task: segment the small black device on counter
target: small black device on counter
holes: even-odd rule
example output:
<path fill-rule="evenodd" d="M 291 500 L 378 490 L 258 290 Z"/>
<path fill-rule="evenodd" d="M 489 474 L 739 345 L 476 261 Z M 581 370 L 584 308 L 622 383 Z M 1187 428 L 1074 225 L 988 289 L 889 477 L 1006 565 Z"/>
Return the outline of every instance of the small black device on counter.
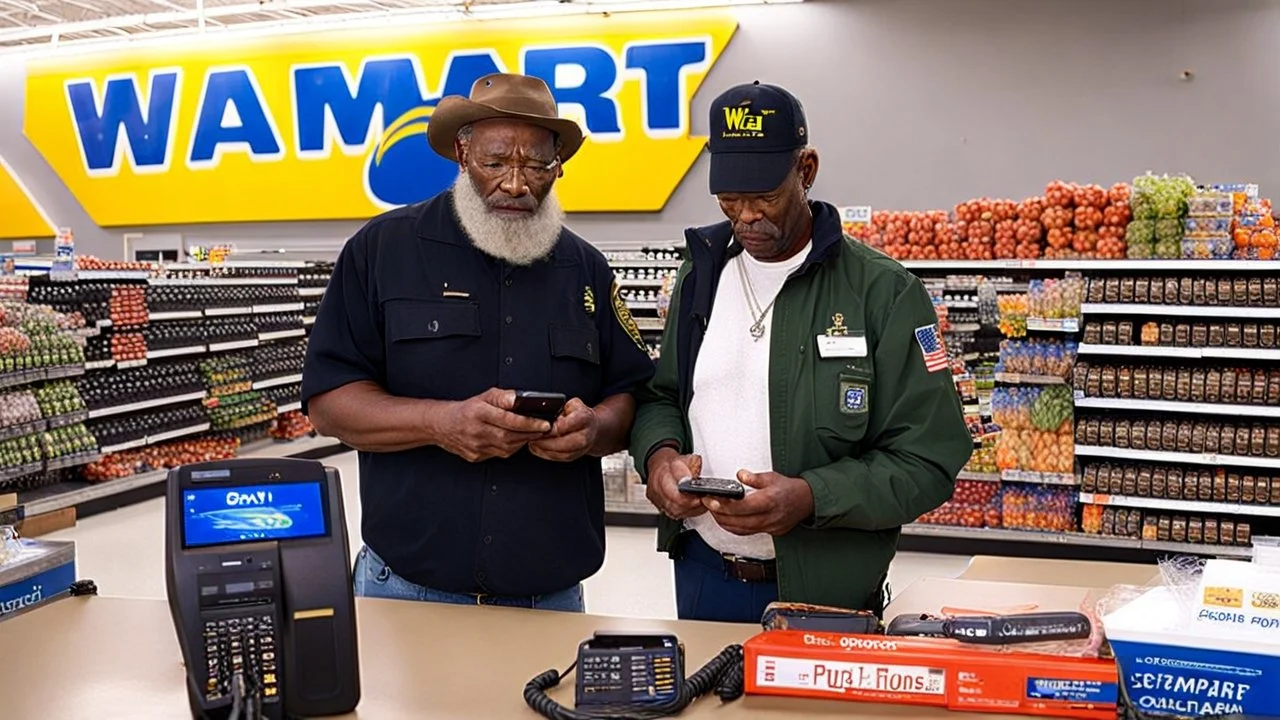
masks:
<path fill-rule="evenodd" d="M 557 393 L 530 391 L 517 391 L 512 412 L 517 414 L 553 422 L 558 418 L 567 402 L 565 394 Z"/>
<path fill-rule="evenodd" d="M 695 495 L 723 497 L 734 499 L 742 499 L 745 495 L 745 486 L 739 481 L 735 479 L 698 477 L 683 480 L 678 483 L 678 490 L 682 493 Z"/>
<path fill-rule="evenodd" d="M 166 499 L 166 576 L 169 604 L 187 670 L 187 690 L 194 719 L 282 719 L 351 713 L 360 699 L 359 668 L 349 545 L 338 472 L 315 461 L 291 459 L 238 459 L 183 466 L 169 471 Z"/>
<path fill-rule="evenodd" d="M 896 617 L 889 625 L 885 635 L 934 637 L 949 638 L 968 644 L 1003 645 L 1089 639 L 1092 633 L 1092 624 L 1088 617 L 1079 612 L 1042 612 L 1002 616 L 980 616 L 937 617 L 926 615 L 905 615 Z"/>
<path fill-rule="evenodd" d="M 598 632 L 592 638 L 579 644 L 576 662 L 567 671 L 548 670 L 525 685 L 524 696 L 529 706 L 550 720 L 587 720 L 595 718 L 614 720 L 645 720 L 678 714 L 696 699 L 713 691 L 725 702 L 737 699 L 743 692 L 741 645 L 730 645 L 688 679 L 684 674 L 684 648 L 673 634 Z M 576 668 L 575 710 L 564 708 L 545 693 Z"/>

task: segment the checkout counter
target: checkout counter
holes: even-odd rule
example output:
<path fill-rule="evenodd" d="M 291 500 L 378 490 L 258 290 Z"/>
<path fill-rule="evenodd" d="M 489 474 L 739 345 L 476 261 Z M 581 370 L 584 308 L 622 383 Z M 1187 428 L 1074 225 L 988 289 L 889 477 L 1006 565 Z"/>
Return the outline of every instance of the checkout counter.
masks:
<path fill-rule="evenodd" d="M 685 645 L 690 673 L 730 644 L 741 643 L 758 632 L 760 626 L 618 618 L 489 607 L 454 606 L 360 598 L 356 601 L 360 655 L 362 698 L 355 713 L 339 717 L 367 720 L 486 720 L 540 717 L 525 705 L 521 693 L 526 682 L 546 669 L 566 667 L 573 659 L 578 643 L 600 630 L 673 632 Z M 67 599 L 0 623 L 0 655 L 6 660 L 0 675 L 0 716 L 7 720 L 59 720 L 90 717 L 169 720 L 190 716 L 182 657 L 166 601 L 84 596 Z M 749 695 L 726 705 L 713 695 L 701 698 L 678 717 L 776 720 L 800 718 L 1012 718 L 1017 716 L 955 713 L 929 708 Z M 1157 572 L 1153 566 L 977 557 L 962 578 L 1049 585 L 1097 586 L 1096 578 L 1105 577 L 1108 583 L 1146 584 Z M 569 679 L 549 694 L 566 706 L 573 707 L 573 683 Z"/>

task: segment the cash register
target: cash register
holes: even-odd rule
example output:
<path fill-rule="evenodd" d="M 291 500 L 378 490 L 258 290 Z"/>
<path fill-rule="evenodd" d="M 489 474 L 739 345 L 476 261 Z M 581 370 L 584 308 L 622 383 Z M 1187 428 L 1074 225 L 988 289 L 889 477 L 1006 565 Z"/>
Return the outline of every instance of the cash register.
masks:
<path fill-rule="evenodd" d="M 279 720 L 349 713 L 359 704 L 360 688 L 350 553 L 338 470 L 309 459 L 237 459 L 183 466 L 169 471 L 166 496 L 166 576 L 169 605 L 187 670 L 187 689 L 193 718 L 204 720 Z"/>

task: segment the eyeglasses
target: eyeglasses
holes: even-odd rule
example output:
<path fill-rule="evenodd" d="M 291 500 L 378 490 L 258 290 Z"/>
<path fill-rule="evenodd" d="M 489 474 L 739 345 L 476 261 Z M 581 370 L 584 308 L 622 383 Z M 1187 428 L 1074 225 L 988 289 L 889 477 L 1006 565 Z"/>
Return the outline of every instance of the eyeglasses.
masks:
<path fill-rule="evenodd" d="M 505 178 L 516 172 L 523 176 L 526 181 L 547 182 L 554 177 L 560 164 L 560 158 L 547 162 L 528 162 L 515 164 L 488 158 L 474 158 L 473 162 L 480 173 L 492 179 Z"/>

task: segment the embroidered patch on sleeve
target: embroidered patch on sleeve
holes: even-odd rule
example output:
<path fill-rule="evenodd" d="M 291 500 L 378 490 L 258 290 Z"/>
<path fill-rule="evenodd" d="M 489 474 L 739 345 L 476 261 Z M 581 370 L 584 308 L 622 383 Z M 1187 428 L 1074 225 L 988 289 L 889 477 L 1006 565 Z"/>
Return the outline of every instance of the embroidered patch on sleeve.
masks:
<path fill-rule="evenodd" d="M 915 328 L 914 335 L 921 349 L 926 370 L 931 373 L 947 369 L 950 365 L 944 344 L 938 332 L 938 328 L 936 324 Z"/>
<path fill-rule="evenodd" d="M 630 312 L 625 300 L 621 297 L 619 285 L 616 280 L 612 283 L 611 294 L 611 300 L 616 318 L 622 328 L 642 351 L 649 352 L 640 333 L 638 326 Z"/>

